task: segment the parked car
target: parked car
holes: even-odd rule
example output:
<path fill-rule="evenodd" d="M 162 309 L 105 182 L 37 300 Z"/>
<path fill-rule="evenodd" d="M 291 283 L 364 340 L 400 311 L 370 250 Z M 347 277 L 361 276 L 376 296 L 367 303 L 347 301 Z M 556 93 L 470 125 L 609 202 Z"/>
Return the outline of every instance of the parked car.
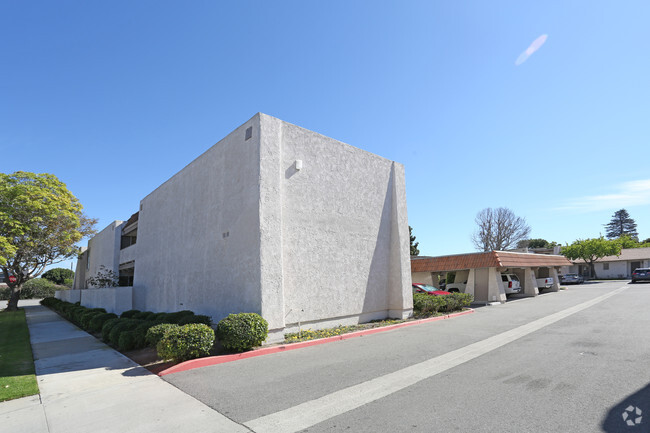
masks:
<path fill-rule="evenodd" d="M 636 268 L 632 274 L 632 283 L 636 283 L 638 281 L 650 281 L 650 268 Z"/>
<path fill-rule="evenodd" d="M 547 277 L 543 278 L 537 278 L 536 281 L 538 286 L 538 290 L 540 291 L 551 288 L 553 285 L 554 281 L 552 277 Z"/>
<path fill-rule="evenodd" d="M 466 284 L 466 280 L 464 283 L 458 282 L 450 283 L 446 284 L 446 285 L 445 289 L 450 292 L 453 293 L 463 293 L 465 292 Z"/>
<path fill-rule="evenodd" d="M 415 283 L 417 284 L 412 284 L 413 293 L 424 293 L 429 295 L 438 296 L 448 295 L 452 293 L 447 291 L 441 290 L 431 285 L 423 284 Z"/>
<path fill-rule="evenodd" d="M 570 273 L 566 274 L 560 275 L 560 283 L 563 284 L 580 284 L 584 283 L 584 279 L 581 275 L 574 273 Z"/>
<path fill-rule="evenodd" d="M 501 274 L 502 281 L 504 285 L 504 288 L 506 295 L 511 294 L 515 294 L 521 292 L 521 286 L 520 282 L 518 278 L 515 274 Z"/>

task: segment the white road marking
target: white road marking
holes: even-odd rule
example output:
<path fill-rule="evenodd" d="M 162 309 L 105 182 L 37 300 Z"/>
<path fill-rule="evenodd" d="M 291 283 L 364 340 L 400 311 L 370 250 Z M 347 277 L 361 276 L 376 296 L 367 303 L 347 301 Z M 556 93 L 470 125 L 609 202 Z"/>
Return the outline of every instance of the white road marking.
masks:
<path fill-rule="evenodd" d="M 258 418 L 244 423 L 244 425 L 257 433 L 286 433 L 299 431 L 394 393 L 487 353 L 601 302 L 625 290 L 627 286 L 618 289 L 588 301 L 536 320 L 529 323 L 445 354 L 411 366 L 335 392 L 281 411 Z"/>

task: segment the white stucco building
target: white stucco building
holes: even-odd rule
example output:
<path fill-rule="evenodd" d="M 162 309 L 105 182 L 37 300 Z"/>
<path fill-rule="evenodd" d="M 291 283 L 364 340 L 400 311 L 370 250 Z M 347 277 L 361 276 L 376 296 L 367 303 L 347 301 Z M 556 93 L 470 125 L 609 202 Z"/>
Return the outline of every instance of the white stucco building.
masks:
<path fill-rule="evenodd" d="M 407 318 L 412 311 L 409 241 L 403 165 L 263 114 L 258 113 L 140 201 L 140 210 L 126 222 L 116 221 L 92 238 L 77 264 L 75 287 L 67 296 L 73 301 L 79 296 L 83 305 L 100 306 L 117 312 L 132 308 L 158 312 L 188 309 L 211 316 L 216 322 L 230 313 L 253 312 L 261 314 L 269 323 L 271 341 L 280 340 L 283 333 L 301 326 L 315 328 L 362 322 L 385 317 Z M 99 271 L 101 265 L 119 275 L 123 288 L 86 290 L 85 280 Z"/>
<path fill-rule="evenodd" d="M 607 256 L 600 258 L 594 265 L 597 278 L 617 278 L 626 279 L 630 278 L 633 271 L 638 268 L 645 267 L 650 267 L 650 248 L 632 248 L 628 249 L 622 249 L 620 256 Z M 563 273 L 578 273 L 588 278 L 592 277 L 590 266 L 583 260 L 575 260 L 572 266 L 568 266 L 563 269 Z"/>

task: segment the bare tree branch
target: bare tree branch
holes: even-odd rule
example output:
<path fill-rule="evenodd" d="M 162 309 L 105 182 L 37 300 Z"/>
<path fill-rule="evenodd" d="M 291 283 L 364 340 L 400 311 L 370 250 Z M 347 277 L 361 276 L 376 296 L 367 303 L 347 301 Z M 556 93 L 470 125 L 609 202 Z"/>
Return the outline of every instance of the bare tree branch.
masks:
<path fill-rule="evenodd" d="M 484 209 L 478 213 L 475 219 L 478 228 L 472 236 L 472 241 L 477 249 L 485 252 L 492 251 L 509 249 L 515 246 L 517 242 L 528 237 L 531 229 L 527 224 L 525 219 L 521 217 L 517 217 L 510 209 L 501 207 L 496 209 L 488 208 Z"/>

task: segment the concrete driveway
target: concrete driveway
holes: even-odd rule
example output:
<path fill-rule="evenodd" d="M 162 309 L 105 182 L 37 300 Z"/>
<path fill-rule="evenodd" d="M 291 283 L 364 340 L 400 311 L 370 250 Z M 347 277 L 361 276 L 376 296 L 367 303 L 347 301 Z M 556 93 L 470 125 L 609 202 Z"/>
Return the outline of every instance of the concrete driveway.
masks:
<path fill-rule="evenodd" d="M 478 309 L 475 314 L 338 342 L 167 375 L 164 379 L 236 422 L 256 432 L 413 431 L 544 432 L 649 431 L 650 399 L 650 285 L 631 285 L 624 281 L 611 281 L 581 286 L 570 286 L 567 290 Z"/>

